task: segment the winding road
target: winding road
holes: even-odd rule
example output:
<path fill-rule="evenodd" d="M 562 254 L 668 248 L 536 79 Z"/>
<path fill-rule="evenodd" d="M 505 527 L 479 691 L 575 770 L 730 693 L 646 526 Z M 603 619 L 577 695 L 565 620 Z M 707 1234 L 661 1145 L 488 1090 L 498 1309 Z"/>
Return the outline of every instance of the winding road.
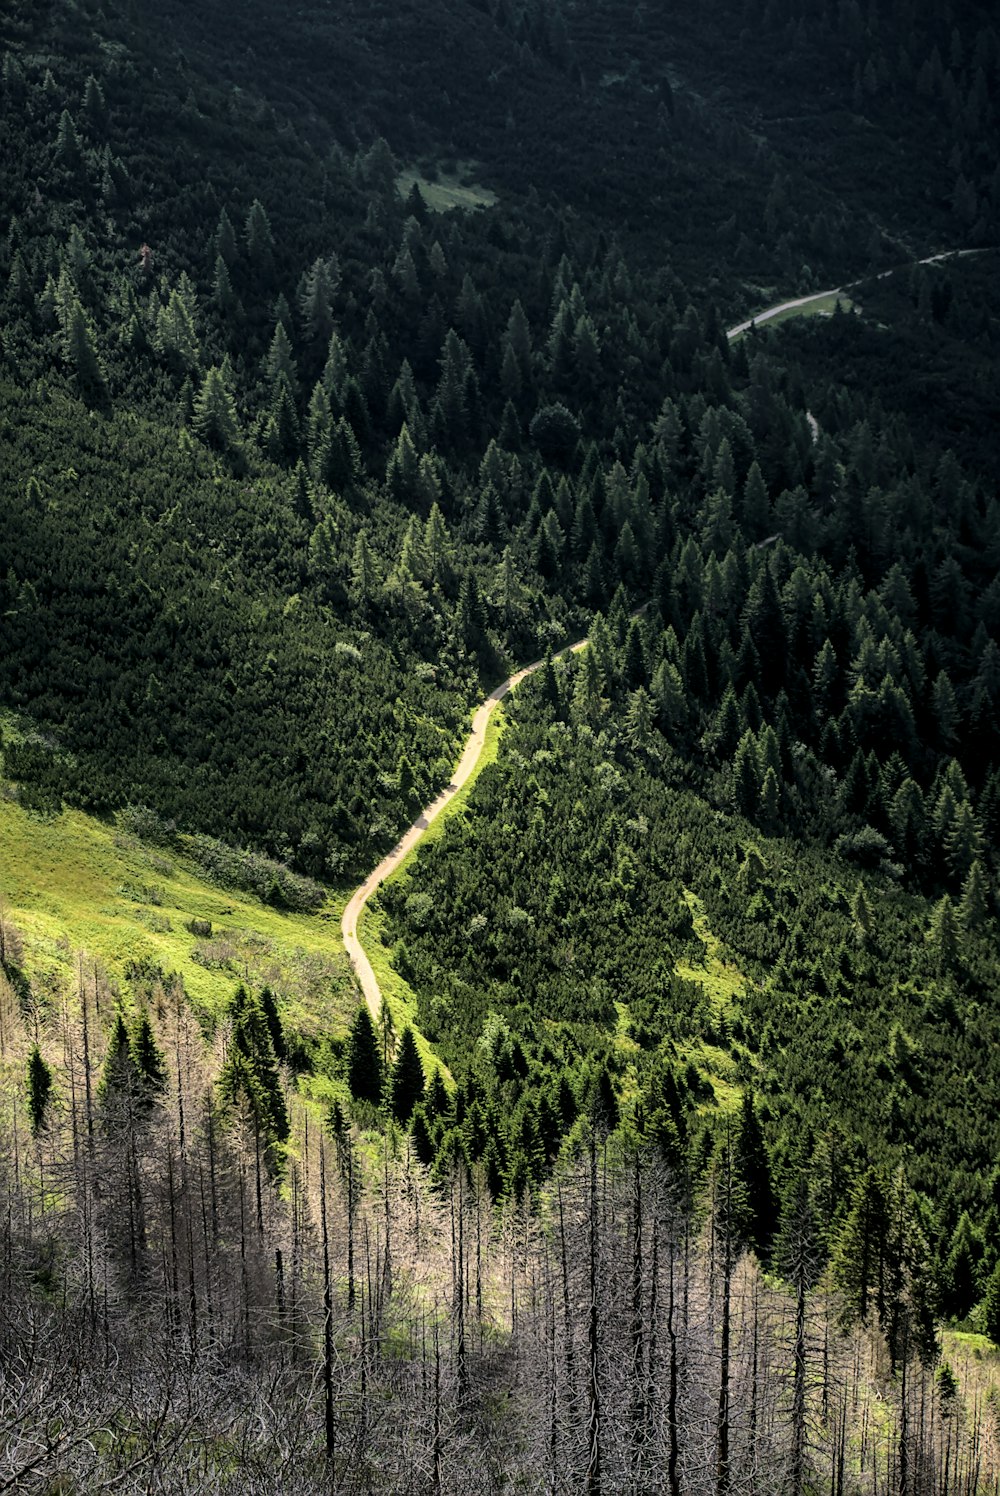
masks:
<path fill-rule="evenodd" d="M 450 782 L 431 804 L 425 808 L 396 845 L 351 897 L 342 915 L 341 934 L 349 959 L 373 1018 L 378 1019 L 382 1002 L 381 988 L 358 934 L 358 926 L 365 907 L 377 890 L 398 868 L 432 823 L 457 795 L 475 771 L 485 746 L 488 722 L 497 705 L 545 662 L 539 659 L 524 667 L 501 683 L 480 705 L 473 716 L 470 734 Z M 830 297 L 845 294 L 861 282 L 851 282 L 845 286 L 786 301 L 771 307 L 727 330 L 727 337 L 731 341 L 785 312 L 798 310 Z M 988 252 L 984 248 L 937 253 L 914 263 L 929 264 L 964 255 Z M 589 641 L 585 637 L 564 648 L 556 658 L 561 658 L 584 649 Z M 807 412 L 807 418 L 814 441 L 818 434 L 818 426 L 812 414 Z M 883 279 L 896 272 L 889 270 L 877 277 Z"/>
<path fill-rule="evenodd" d="M 430 805 L 425 808 L 396 845 L 351 897 L 342 916 L 341 933 L 348 955 L 373 1019 L 378 1020 L 382 999 L 380 986 L 358 934 L 358 925 L 365 906 L 383 882 L 395 872 L 432 823 L 456 796 L 473 774 L 485 747 L 488 723 L 497 705 L 527 677 L 541 667 L 545 659 L 539 659 L 524 667 L 502 682 L 480 705 L 473 716 L 471 731 L 451 780 Z M 585 638 L 563 648 L 555 658 L 561 658 L 584 649 L 589 641 Z"/>
<path fill-rule="evenodd" d="M 847 296 L 849 292 L 862 284 L 866 277 L 832 289 L 789 300 L 770 307 L 765 310 L 727 330 L 727 338 L 731 342 L 757 326 L 761 326 L 784 313 L 803 309 L 833 297 Z M 990 248 L 984 247 L 940 252 L 902 266 L 879 273 L 876 279 L 886 279 L 901 269 L 911 268 L 915 265 L 929 265 L 939 263 L 951 258 L 990 252 Z"/>

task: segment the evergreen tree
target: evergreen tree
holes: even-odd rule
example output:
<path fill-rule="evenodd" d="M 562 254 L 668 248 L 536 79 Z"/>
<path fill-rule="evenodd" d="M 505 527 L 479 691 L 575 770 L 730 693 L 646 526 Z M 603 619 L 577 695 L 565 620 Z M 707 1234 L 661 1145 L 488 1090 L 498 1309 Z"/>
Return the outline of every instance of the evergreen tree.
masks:
<path fill-rule="evenodd" d="M 959 920 L 963 929 L 969 932 L 979 929 L 989 916 L 990 898 L 990 891 L 983 863 L 977 858 L 971 865 L 963 887 L 959 909 Z"/>
<path fill-rule="evenodd" d="M 641 751 L 645 750 L 650 744 L 653 727 L 653 711 L 649 693 L 641 687 L 629 696 L 624 726 L 626 740 L 632 748 Z"/>
<path fill-rule="evenodd" d="M 82 147 L 73 118 L 67 109 L 63 109 L 59 119 L 56 142 L 56 160 L 69 173 L 76 173 L 82 165 L 83 158 Z"/>
<path fill-rule="evenodd" d="M 377 594 L 381 584 L 376 560 L 372 551 L 365 531 L 360 531 L 355 546 L 352 563 L 352 595 L 357 605 L 365 607 L 373 601 Z"/>
<path fill-rule="evenodd" d="M 881 1303 L 884 1290 L 885 1250 L 889 1229 L 888 1212 L 883 1181 L 873 1168 L 868 1168 L 852 1189 L 850 1210 L 834 1245 L 831 1261 L 831 1276 L 843 1297 L 846 1320 L 856 1317 L 867 1323 L 871 1309 Z"/>
<path fill-rule="evenodd" d="M 954 1319 L 964 1319 L 978 1301 L 981 1290 L 980 1275 L 985 1253 L 982 1237 L 973 1224 L 967 1211 L 963 1211 L 952 1236 L 942 1275 L 942 1308 L 945 1314 Z"/>
<path fill-rule="evenodd" d="M 289 1121 L 270 1026 L 260 997 L 241 985 L 236 990 L 228 1010 L 230 1030 L 226 1059 L 219 1074 L 218 1087 L 221 1096 L 231 1104 L 243 1101 L 247 1104 L 255 1124 L 268 1143 L 283 1142 L 289 1137 Z"/>
<path fill-rule="evenodd" d="M 348 1038 L 347 1051 L 347 1080 L 351 1095 L 356 1099 L 379 1105 L 382 1099 L 383 1077 L 383 1063 L 378 1040 L 367 1005 L 363 1003 L 359 1008 Z"/>
<path fill-rule="evenodd" d="M 984 1311 L 984 1326 L 986 1333 L 996 1346 L 1000 1349 L 1000 1262 L 998 1262 L 987 1283 L 983 1301 Z"/>
<path fill-rule="evenodd" d="M 214 246 L 217 256 L 221 258 L 227 267 L 231 267 L 235 262 L 238 254 L 235 232 L 231 221 L 224 207 L 220 212 L 219 219 L 214 238 Z"/>
<path fill-rule="evenodd" d="M 274 240 L 268 215 L 262 203 L 255 198 L 247 215 L 245 233 L 249 261 L 259 272 L 266 273 L 272 268 L 274 251 Z"/>
<path fill-rule="evenodd" d="M 424 1096 L 425 1084 L 422 1064 L 411 1027 L 407 1026 L 402 1031 L 396 1056 L 389 1080 L 390 1110 L 399 1122 L 405 1125 L 417 1105 Z"/>
<path fill-rule="evenodd" d="M 143 1011 L 136 1020 L 131 1037 L 131 1054 L 136 1073 L 141 1085 L 145 1104 L 152 1105 L 155 1099 L 166 1088 L 167 1074 L 163 1055 L 157 1044 L 151 1021 L 147 1012 Z"/>
<path fill-rule="evenodd" d="M 741 1234 L 763 1262 L 768 1259 L 777 1223 L 777 1203 L 771 1180 L 770 1159 L 751 1090 L 745 1090 L 742 1095 L 739 1124 L 733 1143 L 733 1167 L 745 1190 L 746 1212 Z"/>
<path fill-rule="evenodd" d="M 92 402 L 104 400 L 108 396 L 104 370 L 97 352 L 96 339 L 93 325 L 77 298 L 72 296 L 65 310 L 63 341 L 66 359 L 74 371 L 79 387 L 86 398 Z"/>
<path fill-rule="evenodd" d="M 733 802 L 738 812 L 748 819 L 753 819 L 758 812 L 761 791 L 756 740 L 753 733 L 748 729 L 740 740 L 733 761 L 731 778 Z"/>
<path fill-rule="evenodd" d="M 929 938 L 939 971 L 943 973 L 950 971 L 956 963 L 958 952 L 958 927 L 952 900 L 945 894 L 934 909 L 931 920 Z"/>
<path fill-rule="evenodd" d="M 27 1102 L 32 1132 L 37 1135 L 44 1128 L 46 1115 L 53 1088 L 52 1074 L 36 1043 L 31 1049 L 27 1064 Z"/>
<path fill-rule="evenodd" d="M 209 444 L 224 452 L 236 447 L 239 439 L 235 402 L 221 368 L 213 366 L 206 373 L 194 406 L 193 425 L 200 436 Z"/>

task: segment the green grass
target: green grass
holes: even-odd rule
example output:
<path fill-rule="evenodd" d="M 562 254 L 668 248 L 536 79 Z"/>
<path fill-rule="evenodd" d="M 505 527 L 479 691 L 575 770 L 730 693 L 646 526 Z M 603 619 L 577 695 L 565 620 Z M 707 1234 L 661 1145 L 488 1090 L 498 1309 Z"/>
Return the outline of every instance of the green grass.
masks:
<path fill-rule="evenodd" d="M 679 977 L 700 985 L 711 1003 L 713 1013 L 717 1016 L 744 992 L 747 980 L 734 966 L 723 958 L 721 943 L 711 930 L 700 899 L 689 890 L 685 890 L 683 897 L 691 913 L 695 933 L 705 946 L 705 957 L 699 964 L 677 963 L 675 969 Z"/>
<path fill-rule="evenodd" d="M 849 313 L 859 310 L 856 305 L 845 293 L 833 293 L 799 307 L 789 308 L 770 319 L 763 326 L 768 327 L 777 326 L 789 319 L 801 317 L 832 316 L 835 312 L 839 301 L 842 312 Z"/>
<path fill-rule="evenodd" d="M 338 931 L 343 899 L 334 897 L 315 915 L 288 913 L 266 906 L 252 896 L 218 887 L 206 881 L 182 850 L 156 848 L 118 833 L 114 826 L 68 809 L 49 819 L 29 814 L 13 801 L 0 799 L 0 893 L 8 922 L 19 930 L 24 945 L 23 969 L 38 994 L 53 997 L 73 987 L 78 953 L 99 962 L 124 989 L 129 964 L 145 962 L 180 976 L 194 1008 L 207 1019 L 221 1012 L 239 980 L 271 985 L 280 999 L 284 1020 L 303 1035 L 345 1030 L 355 1007 L 352 979 Z M 192 920 L 211 922 L 211 938 L 198 938 L 185 927 Z"/>
<path fill-rule="evenodd" d="M 498 200 L 495 193 L 469 179 L 473 175 L 474 163 L 459 163 L 454 173 L 441 172 L 433 178 L 425 177 L 417 168 L 406 168 L 396 178 L 397 189 L 404 198 L 410 191 L 414 183 L 418 184 L 422 195 L 429 208 L 437 213 L 455 210 L 470 211 L 483 207 L 493 206 Z"/>

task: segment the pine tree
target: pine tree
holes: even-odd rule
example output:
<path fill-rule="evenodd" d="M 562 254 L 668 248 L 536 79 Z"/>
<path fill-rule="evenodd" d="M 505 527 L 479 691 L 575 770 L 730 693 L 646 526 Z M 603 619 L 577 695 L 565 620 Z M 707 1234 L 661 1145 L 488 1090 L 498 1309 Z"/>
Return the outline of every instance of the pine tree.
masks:
<path fill-rule="evenodd" d="M 760 1259 L 768 1260 L 777 1222 L 777 1204 L 771 1180 L 770 1160 L 762 1129 L 755 1108 L 752 1092 L 748 1089 L 742 1094 L 739 1124 L 733 1143 L 733 1167 L 744 1188 L 746 1205 L 741 1233 Z"/>
<path fill-rule="evenodd" d="M 483 604 L 475 572 L 471 568 L 464 573 L 460 588 L 456 614 L 456 627 L 458 635 L 465 648 L 473 653 L 479 651 L 486 641 L 486 611 Z"/>
<path fill-rule="evenodd" d="M 431 581 L 445 587 L 449 581 L 451 573 L 451 544 L 446 523 L 438 502 L 433 502 L 424 533 L 424 547 Z"/>
<path fill-rule="evenodd" d="M 632 748 L 642 752 L 650 745 L 653 728 L 653 715 L 652 704 L 649 693 L 641 687 L 629 696 L 624 725 L 624 731 L 626 740 Z"/>
<path fill-rule="evenodd" d="M 194 406 L 193 425 L 200 436 L 209 444 L 224 452 L 236 448 L 239 438 L 235 402 L 221 367 L 213 366 L 206 373 Z"/>
<path fill-rule="evenodd" d="M 36 1043 L 31 1049 L 27 1064 L 27 1101 L 32 1131 L 36 1135 L 43 1129 L 53 1087 L 52 1074 Z"/>
<path fill-rule="evenodd" d="M 871 907 L 863 883 L 859 882 L 851 902 L 851 912 L 852 922 L 857 943 L 862 946 L 867 946 L 871 940 L 873 927 L 873 917 Z"/>
<path fill-rule="evenodd" d="M 831 1259 L 831 1274 L 844 1299 L 845 1318 L 849 1321 L 854 1318 L 867 1322 L 871 1309 L 883 1299 L 885 1267 L 885 1247 L 889 1229 L 888 1212 L 883 1179 L 870 1167 L 857 1181 L 852 1192 L 850 1210 L 835 1243 Z"/>
<path fill-rule="evenodd" d="M 987 1283 L 983 1301 L 984 1311 L 984 1325 L 986 1333 L 996 1346 L 1000 1349 L 1000 1262 L 998 1262 Z"/>
<path fill-rule="evenodd" d="M 352 562 L 352 597 L 356 604 L 362 607 L 368 606 L 375 599 L 381 584 L 377 564 L 365 531 L 360 531 L 355 546 Z"/>
<path fill-rule="evenodd" d="M 929 936 L 931 946 L 939 972 L 944 973 L 952 970 L 956 962 L 958 953 L 958 928 L 953 905 L 949 897 L 945 894 L 935 907 L 931 920 Z"/>
<path fill-rule="evenodd" d="M 85 397 L 92 402 L 106 400 L 107 392 L 104 370 L 97 352 L 96 339 L 92 323 L 78 300 L 72 295 L 66 308 L 64 327 L 64 347 L 66 359 L 73 369 L 79 386 Z"/>
<path fill-rule="evenodd" d="M 379 1044 L 367 1005 L 361 1004 L 349 1034 L 347 1049 L 347 1080 L 352 1097 L 378 1105 L 382 1099 L 383 1077 L 383 1064 Z"/>
<path fill-rule="evenodd" d="M 217 256 L 221 257 L 226 266 L 231 267 L 235 262 L 238 254 L 235 232 L 231 221 L 224 207 L 220 212 L 219 219 L 214 238 L 214 246 Z"/>
<path fill-rule="evenodd" d="M 952 1236 L 942 1275 L 942 1308 L 945 1314 L 954 1319 L 965 1319 L 981 1296 L 980 1273 L 985 1253 L 984 1241 L 972 1222 L 967 1211 L 963 1211 Z"/>
<path fill-rule="evenodd" d="M 419 459 L 406 423 L 404 421 L 386 468 L 386 487 L 391 498 L 404 506 L 411 507 L 417 498 L 419 466 Z"/>
<path fill-rule="evenodd" d="M 981 927 L 989 915 L 990 897 L 989 885 L 983 863 L 977 858 L 972 864 L 964 883 L 959 908 L 959 920 L 963 929 L 967 932 L 971 932 Z"/>
<path fill-rule="evenodd" d="M 762 829 L 771 834 L 776 834 L 779 827 L 781 799 L 781 788 L 773 767 L 768 767 L 762 780 L 756 817 Z"/>
<path fill-rule="evenodd" d="M 284 381 L 293 393 L 297 387 L 297 372 L 294 355 L 290 338 L 283 322 L 278 320 L 265 361 L 265 371 L 272 388 L 275 389 L 280 381 Z"/>
<path fill-rule="evenodd" d="M 115 1126 L 120 1122 L 122 1110 L 131 1111 L 140 1092 L 140 1078 L 132 1053 L 130 1038 L 123 1016 L 119 1010 L 113 1024 L 97 1090 L 98 1103 L 103 1113 L 106 1126 Z"/>
<path fill-rule="evenodd" d="M 147 1105 L 152 1105 L 156 1098 L 166 1087 L 167 1073 L 162 1053 L 159 1049 L 148 1013 L 144 1011 L 139 1015 L 133 1028 L 130 1045 L 132 1059 L 142 1090 L 143 1101 Z"/>
<path fill-rule="evenodd" d="M 74 173 L 81 167 L 83 158 L 81 144 L 72 115 L 65 108 L 60 115 L 56 143 L 56 157 L 59 163 L 67 172 Z"/>
<path fill-rule="evenodd" d="M 733 761 L 731 778 L 733 802 L 738 812 L 748 819 L 754 818 L 758 812 L 761 786 L 759 776 L 757 745 L 754 734 L 748 729 L 740 740 Z"/>
<path fill-rule="evenodd" d="M 290 1131 L 287 1110 L 269 1023 L 260 997 L 241 985 L 237 989 L 229 1006 L 230 1033 L 227 1056 L 219 1075 L 218 1088 L 221 1095 L 231 1104 L 243 1101 L 247 1104 L 256 1125 L 269 1143 L 286 1141 Z"/>
<path fill-rule="evenodd" d="M 425 1085 L 423 1069 L 412 1029 L 407 1025 L 402 1032 L 395 1060 L 389 1080 L 390 1109 L 399 1122 L 405 1125 L 424 1095 Z"/>
<path fill-rule="evenodd" d="M 340 283 L 340 268 L 337 258 L 334 254 L 327 260 L 318 258 L 306 273 L 299 288 L 299 307 L 306 336 L 313 342 L 329 339 L 334 325 L 333 300 Z"/>
<path fill-rule="evenodd" d="M 247 215 L 245 227 L 248 257 L 251 263 L 260 271 L 266 273 L 271 269 L 273 263 L 274 241 L 268 216 L 261 202 L 255 198 Z"/>

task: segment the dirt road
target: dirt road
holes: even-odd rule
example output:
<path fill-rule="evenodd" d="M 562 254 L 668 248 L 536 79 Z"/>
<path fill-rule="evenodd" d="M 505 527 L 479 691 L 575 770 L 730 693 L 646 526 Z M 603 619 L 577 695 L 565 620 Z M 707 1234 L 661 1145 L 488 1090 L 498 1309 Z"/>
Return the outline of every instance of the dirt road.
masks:
<path fill-rule="evenodd" d="M 484 750 L 489 719 L 498 704 L 528 676 L 538 669 L 545 661 L 537 660 L 524 667 L 500 684 L 480 705 L 473 716 L 471 731 L 450 782 L 431 804 L 426 807 L 392 850 L 353 894 L 344 911 L 341 927 L 343 941 L 373 1018 L 378 1018 L 382 1000 L 381 989 L 358 934 L 358 925 L 365 906 L 378 888 L 400 865 L 409 852 L 415 847 L 430 825 L 455 797 L 472 775 Z M 562 650 L 557 659 L 586 648 L 587 640 L 582 639 Z"/>

